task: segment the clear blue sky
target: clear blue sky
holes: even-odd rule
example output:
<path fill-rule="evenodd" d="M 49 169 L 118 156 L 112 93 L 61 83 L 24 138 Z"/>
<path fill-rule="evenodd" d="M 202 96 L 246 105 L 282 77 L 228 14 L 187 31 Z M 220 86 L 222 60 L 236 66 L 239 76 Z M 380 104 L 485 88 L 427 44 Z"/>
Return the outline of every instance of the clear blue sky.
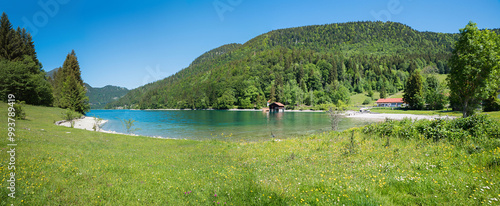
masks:
<path fill-rule="evenodd" d="M 354 21 L 364 21 L 389 20 L 403 23 L 421 31 L 456 33 L 471 20 L 477 23 L 479 28 L 500 28 L 500 0 L 465 1 L 459 0 L 449 1 L 427 0 L 356 0 L 346 1 L 324 0 L 309 1 L 297 0 L 277 1 L 251 0 L 214 0 L 202 1 L 194 0 L 162 1 L 158 0 L 144 1 L 113 0 L 107 1 L 83 0 L 5 0 L 0 2 L 0 10 L 6 12 L 14 26 L 25 26 L 33 34 L 38 57 L 47 72 L 62 65 L 67 54 L 74 48 L 79 60 L 84 81 L 95 87 L 110 85 L 122 86 L 132 89 L 147 83 L 164 78 L 188 66 L 192 60 L 207 51 L 227 43 L 243 43 L 258 35 L 281 28 Z"/>

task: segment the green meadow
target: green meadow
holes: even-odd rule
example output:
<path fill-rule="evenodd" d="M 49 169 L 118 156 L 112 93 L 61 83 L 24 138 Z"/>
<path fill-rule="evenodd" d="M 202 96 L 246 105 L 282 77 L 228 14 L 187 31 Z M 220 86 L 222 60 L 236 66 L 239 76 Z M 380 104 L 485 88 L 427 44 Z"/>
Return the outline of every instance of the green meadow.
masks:
<path fill-rule="evenodd" d="M 56 126 L 54 122 L 60 120 L 63 109 L 24 105 L 27 120 L 16 120 L 16 198 L 7 198 L 9 173 L 8 166 L 7 105 L 3 102 L 0 106 L 1 122 L 0 161 L 0 197 L 0 205 L 241 205 L 461 205 L 500 204 L 500 149 L 498 119 L 469 119 L 455 122 L 431 121 L 412 122 L 407 120 L 400 122 L 386 122 L 342 132 L 328 132 L 279 140 L 272 139 L 256 142 L 239 142 L 226 139 L 201 141 L 162 139 L 95 132 Z"/>

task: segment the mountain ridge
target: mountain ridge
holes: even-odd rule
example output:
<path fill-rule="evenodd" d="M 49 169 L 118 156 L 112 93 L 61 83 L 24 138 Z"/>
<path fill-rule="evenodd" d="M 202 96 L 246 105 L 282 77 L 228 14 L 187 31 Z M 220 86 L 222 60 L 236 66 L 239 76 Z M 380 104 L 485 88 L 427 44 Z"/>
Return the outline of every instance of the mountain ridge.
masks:
<path fill-rule="evenodd" d="M 432 66 L 441 73 L 446 73 L 448 69 L 446 63 L 458 34 L 439 33 L 426 31 L 420 32 L 404 24 L 393 22 L 349 22 L 343 23 L 316 25 L 274 30 L 257 36 L 242 44 L 227 44 L 204 53 L 186 68 L 167 78 L 136 88 L 120 99 L 107 105 L 107 108 L 122 106 L 141 109 L 170 108 L 209 108 L 224 109 L 236 107 L 243 108 L 258 108 L 265 105 L 268 99 L 283 102 L 289 106 L 335 103 L 339 100 L 348 101 L 349 94 L 372 90 L 389 90 L 389 93 L 394 93 L 403 89 L 405 80 L 413 70 Z"/>
<path fill-rule="evenodd" d="M 108 85 L 105 86 L 100 88 L 96 87 L 93 87 L 86 83 L 84 83 L 84 85 L 87 90 L 86 94 L 89 98 L 89 102 L 91 107 L 91 109 L 102 109 L 106 106 L 105 105 L 126 95 L 129 91 L 127 88 L 123 87 Z"/>

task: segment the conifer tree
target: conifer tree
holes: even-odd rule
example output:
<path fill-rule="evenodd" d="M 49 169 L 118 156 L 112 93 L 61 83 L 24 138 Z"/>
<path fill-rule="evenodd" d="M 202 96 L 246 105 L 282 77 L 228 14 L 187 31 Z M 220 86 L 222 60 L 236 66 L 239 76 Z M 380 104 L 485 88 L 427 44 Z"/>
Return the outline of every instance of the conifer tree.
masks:
<path fill-rule="evenodd" d="M 86 94 L 86 90 L 84 86 L 78 61 L 74 50 L 68 54 L 62 68 L 61 68 L 56 72 L 55 77 L 53 84 L 54 88 L 54 92 L 55 106 L 63 108 L 68 108 L 75 111 L 83 114 L 88 111 L 90 108 Z"/>
<path fill-rule="evenodd" d="M 414 71 L 407 81 L 406 86 L 404 90 L 403 101 L 409 105 L 407 106 L 411 109 L 423 109 L 424 104 L 423 95 L 423 87 L 422 78 L 419 72 L 420 71 Z"/>
<path fill-rule="evenodd" d="M 0 19 L 0 59 L 9 59 L 10 53 L 10 47 L 13 36 L 13 30 L 12 25 L 9 20 L 8 17 L 4 11 Z"/>
<path fill-rule="evenodd" d="M 387 97 L 387 93 L 386 90 L 385 85 L 382 85 L 381 89 L 380 90 L 380 99 L 385 99 Z"/>
<path fill-rule="evenodd" d="M 5 100 L 8 94 L 14 94 L 18 100 L 23 101 L 29 104 L 50 106 L 52 103 L 52 89 L 45 76 L 45 72 L 41 69 L 41 65 L 37 59 L 34 44 L 29 33 L 19 27 L 15 31 L 13 27 L 4 11 L 0 18 L 0 100 Z"/>

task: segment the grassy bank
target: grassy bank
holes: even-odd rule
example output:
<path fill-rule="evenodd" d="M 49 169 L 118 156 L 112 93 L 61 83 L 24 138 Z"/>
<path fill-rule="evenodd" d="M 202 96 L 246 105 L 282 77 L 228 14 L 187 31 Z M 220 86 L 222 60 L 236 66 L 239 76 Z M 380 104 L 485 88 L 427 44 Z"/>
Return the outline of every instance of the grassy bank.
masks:
<path fill-rule="evenodd" d="M 299 205 L 307 204 L 318 205 L 416 205 L 452 205 L 499 204 L 500 196 L 500 150 L 498 140 L 468 138 L 459 144 L 445 139 L 437 141 L 420 136 L 405 139 L 390 135 L 389 142 L 374 130 L 366 134 L 361 130 L 338 133 L 324 133 L 302 138 L 292 138 L 281 141 L 270 141 L 250 143 L 242 142 L 169 140 L 101 133 L 55 126 L 53 121 L 60 120 L 62 110 L 55 108 L 24 106 L 28 120 L 17 121 L 16 128 L 17 142 L 16 155 L 16 199 L 7 198 L 8 160 L 7 148 L 6 118 L 1 119 L 0 164 L 0 201 L 1 205 L 101 205 Z M 6 117 L 7 106 L 3 102 L 0 106 L 0 116 Z"/>

